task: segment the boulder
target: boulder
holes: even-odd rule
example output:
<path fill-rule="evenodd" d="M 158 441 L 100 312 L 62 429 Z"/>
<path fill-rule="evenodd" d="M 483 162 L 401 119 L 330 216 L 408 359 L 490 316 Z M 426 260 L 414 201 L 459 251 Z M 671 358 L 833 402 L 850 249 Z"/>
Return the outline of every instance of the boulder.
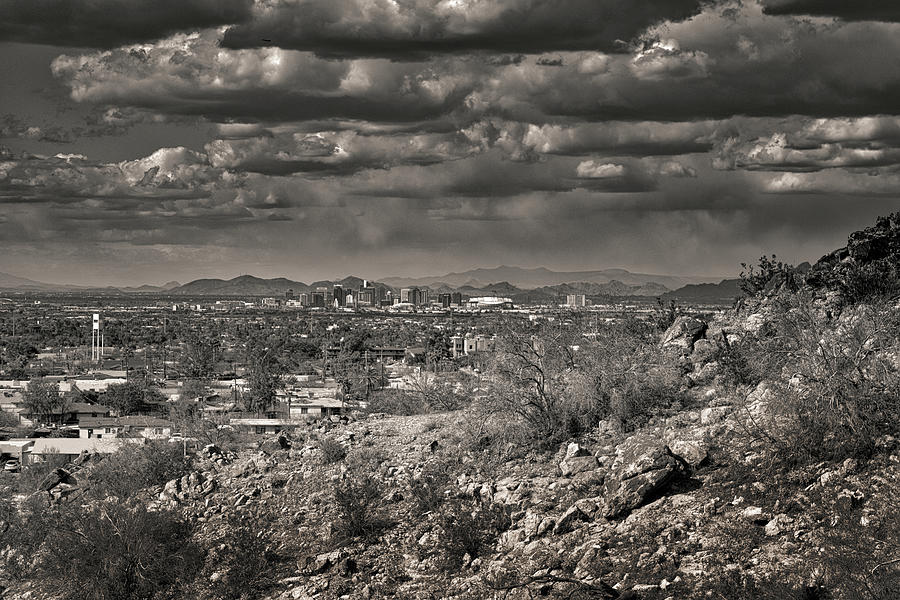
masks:
<path fill-rule="evenodd" d="M 575 442 L 572 442 L 567 445 L 565 457 L 567 459 L 576 457 L 580 457 L 591 456 L 590 452 Z"/>
<path fill-rule="evenodd" d="M 709 407 L 702 410 L 700 414 L 700 419 L 701 425 L 709 425 L 717 423 L 725 419 L 729 408 L 721 406 L 717 406 L 715 407 Z"/>
<path fill-rule="evenodd" d="M 560 470 L 564 477 L 570 477 L 576 474 L 596 470 L 599 466 L 599 462 L 595 456 L 576 456 L 564 459 L 559 465 Z"/>
<path fill-rule="evenodd" d="M 706 331 L 708 326 L 706 322 L 691 316 L 684 315 L 677 318 L 673 324 L 669 327 L 663 335 L 662 342 L 663 346 L 678 348 L 689 355 L 693 351 L 695 342 L 704 337 Z"/>
<path fill-rule="evenodd" d="M 54 488 L 62 484 L 73 486 L 77 485 L 76 479 L 72 476 L 70 472 L 62 468 L 56 468 L 45 476 L 39 485 L 39 489 L 45 491 L 49 492 Z"/>
<path fill-rule="evenodd" d="M 677 440 L 669 444 L 669 448 L 674 455 L 680 458 L 691 467 L 694 468 L 703 463 L 708 458 L 708 450 L 706 444 L 700 441 Z"/>
<path fill-rule="evenodd" d="M 658 440 L 646 436 L 631 439 L 619 446 L 616 457 L 611 468 L 610 476 L 605 486 L 606 490 L 603 514 L 608 520 L 627 516 L 630 512 L 646 503 L 656 494 L 661 492 L 682 471 L 682 463 Z"/>
<path fill-rule="evenodd" d="M 591 521 L 599 508 L 598 502 L 594 499 L 589 498 L 585 498 L 574 503 L 557 521 L 553 529 L 553 533 L 558 535 L 573 531 L 577 522 Z"/>

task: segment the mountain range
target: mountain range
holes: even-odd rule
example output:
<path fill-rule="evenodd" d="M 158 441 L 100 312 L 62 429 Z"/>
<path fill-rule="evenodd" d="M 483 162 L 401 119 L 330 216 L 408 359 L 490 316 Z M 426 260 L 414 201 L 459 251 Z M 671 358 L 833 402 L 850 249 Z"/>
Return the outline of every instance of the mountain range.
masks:
<path fill-rule="evenodd" d="M 634 273 L 621 269 L 609 269 L 594 271 L 558 272 L 543 268 L 530 269 L 503 266 L 492 269 L 479 269 L 433 277 L 407 278 L 386 278 L 374 285 L 385 290 L 413 286 L 428 287 L 434 293 L 460 292 L 469 296 L 495 295 L 509 297 L 516 303 L 551 303 L 568 294 L 583 294 L 590 297 L 661 297 L 701 302 L 726 299 L 735 295 L 738 280 L 724 280 L 720 284 L 709 278 Z M 353 275 L 337 281 L 316 281 L 309 284 L 285 278 L 266 279 L 248 275 L 242 275 L 228 280 L 211 278 L 194 280 L 183 285 L 173 281 L 160 286 L 148 285 L 133 287 L 92 287 L 44 283 L 0 272 L 0 289 L 19 292 L 118 293 L 135 294 L 161 294 L 183 296 L 283 296 L 290 290 L 297 294 L 339 284 L 350 290 L 357 290 L 364 282 Z"/>
<path fill-rule="evenodd" d="M 605 284 L 615 281 L 632 286 L 653 283 L 661 285 L 670 290 L 676 289 L 688 284 L 717 283 L 722 278 L 662 275 L 635 273 L 622 269 L 608 269 L 589 271 L 557 272 L 544 268 L 526 268 L 506 266 L 493 268 L 480 268 L 458 273 L 449 273 L 445 275 L 410 278 L 391 277 L 380 279 L 383 283 L 395 287 L 424 286 L 438 286 L 444 284 L 450 287 L 469 286 L 479 288 L 494 282 L 507 282 L 519 288 L 528 290 L 549 286 L 579 282 Z"/>

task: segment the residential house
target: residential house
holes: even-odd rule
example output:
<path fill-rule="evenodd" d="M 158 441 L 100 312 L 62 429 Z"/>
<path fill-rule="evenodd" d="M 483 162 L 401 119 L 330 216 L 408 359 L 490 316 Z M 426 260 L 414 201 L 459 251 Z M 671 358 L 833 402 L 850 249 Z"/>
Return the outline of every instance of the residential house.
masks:
<path fill-rule="evenodd" d="M 96 438 L 123 438 L 168 439 L 172 436 L 173 426 L 170 421 L 156 417 L 142 416 L 125 416 L 118 417 L 86 418 L 79 422 L 79 438 L 85 439 Z"/>
<path fill-rule="evenodd" d="M 34 438 L 30 453 L 30 462 L 42 462 L 50 456 L 60 456 L 70 461 L 83 453 L 111 454 L 128 444 L 134 443 L 139 444 L 146 443 L 146 439 L 140 438 L 100 439 L 94 438 Z"/>

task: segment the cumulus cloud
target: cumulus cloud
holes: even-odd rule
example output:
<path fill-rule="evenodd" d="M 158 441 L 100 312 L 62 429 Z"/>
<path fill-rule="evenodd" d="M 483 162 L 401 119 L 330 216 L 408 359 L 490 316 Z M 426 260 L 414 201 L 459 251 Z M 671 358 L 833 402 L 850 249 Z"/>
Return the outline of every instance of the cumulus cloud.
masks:
<path fill-rule="evenodd" d="M 258 119 L 289 121 L 336 118 L 381 121 L 413 121 L 440 116 L 459 106 L 473 87 L 478 73 L 452 62 L 399 64 L 381 59 L 342 61 L 323 60 L 310 53 L 272 48 L 248 50 L 223 50 L 217 46 L 219 33 L 209 30 L 198 34 L 178 35 L 153 44 L 123 47 L 114 50 L 83 55 L 58 57 L 51 65 L 54 74 L 71 88 L 71 97 L 77 101 L 132 106 L 164 113 L 204 116 L 213 120 Z"/>
<path fill-rule="evenodd" d="M 738 132 L 720 140 L 714 162 L 717 168 L 732 169 L 806 171 L 815 171 L 832 168 L 872 167 L 900 164 L 900 120 L 894 117 L 875 116 L 858 118 L 817 119 L 813 120 L 797 118 L 778 124 L 781 130 L 762 136 L 753 136 L 754 126 L 747 132 Z"/>
<path fill-rule="evenodd" d="M 871 58 L 900 53 L 900 25 L 889 23 L 845 23 L 807 22 L 762 14 L 758 5 L 747 3 L 725 11 L 714 5 L 688 20 L 651 28 L 628 55 L 611 54 L 604 71 L 585 78 L 570 61 L 555 69 L 542 68 L 528 61 L 502 68 L 472 95 L 472 106 L 515 120 L 537 121 L 564 118 L 595 120 L 669 120 L 726 119 L 738 114 L 758 117 L 802 115 L 828 117 L 847 117 L 894 112 L 900 91 L 900 75 L 891 62 Z"/>
<path fill-rule="evenodd" d="M 591 161 L 582 161 L 576 168 L 576 173 L 578 177 L 587 178 L 595 178 L 600 179 L 622 177 L 626 174 L 624 165 L 609 163 L 602 163 Z"/>
<path fill-rule="evenodd" d="M 636 155 L 641 156 L 679 154 L 709 151 L 713 146 L 712 138 L 717 126 L 717 122 L 709 121 L 678 123 L 652 122 L 624 122 L 613 121 L 601 123 L 587 123 L 575 125 L 506 125 L 505 128 L 514 132 L 512 136 L 524 147 L 543 154 L 577 155 L 603 153 L 614 155 Z"/>
<path fill-rule="evenodd" d="M 250 16 L 252 0 L 157 0 L 150 2 L 139 0 L 6 0 L 0 4 L 0 40 L 53 45 L 98 48 L 113 48 L 121 45 L 154 40 L 178 32 L 242 22 Z"/>
<path fill-rule="evenodd" d="M 681 20 L 698 11 L 701 3 L 697 0 L 657 0 L 638 2 L 627 0 L 419 0 L 402 2 L 358 0 L 319 0 L 279 1 L 257 3 L 252 20 L 228 28 L 222 44 L 233 49 L 270 46 L 315 52 L 325 56 L 374 56 L 405 60 L 430 54 L 481 51 L 508 53 L 587 49 L 617 50 L 649 26 L 665 20 Z"/>
<path fill-rule="evenodd" d="M 773 194 L 839 194 L 845 196 L 867 196 L 871 197 L 886 196 L 895 199 L 900 185 L 900 173 L 893 169 L 888 171 L 880 170 L 855 170 L 851 171 L 837 170 L 815 173 L 785 173 L 768 178 L 764 183 L 763 191 Z"/>
<path fill-rule="evenodd" d="M 463 158 L 479 151 L 479 147 L 471 143 L 462 133 L 430 134 L 361 135 L 353 131 L 326 131 L 312 133 L 298 132 L 241 139 L 218 139 L 206 145 L 211 166 L 270 174 L 307 173 L 329 175 L 348 173 L 371 168 L 385 169 L 404 164 L 428 165 Z"/>

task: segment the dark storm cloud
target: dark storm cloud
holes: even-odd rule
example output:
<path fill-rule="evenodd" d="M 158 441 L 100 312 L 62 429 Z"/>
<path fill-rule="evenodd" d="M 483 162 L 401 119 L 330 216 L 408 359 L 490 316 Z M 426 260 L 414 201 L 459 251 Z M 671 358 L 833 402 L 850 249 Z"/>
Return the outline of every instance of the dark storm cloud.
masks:
<path fill-rule="evenodd" d="M 341 57 L 385 57 L 402 60 L 435 54 L 480 51 L 506 53 L 531 53 L 547 51 L 585 49 L 615 51 L 649 26 L 665 20 L 681 20 L 699 11 L 701 3 L 697 0 L 501 0 L 400 0 L 307 0 L 289 2 L 277 1 L 258 3 L 251 21 L 227 29 L 222 45 L 231 48 L 253 48 L 269 46 L 314 52 L 322 56 Z"/>
<path fill-rule="evenodd" d="M 707 11 L 694 18 L 648 32 L 646 41 L 629 55 L 609 55 L 604 67 L 587 73 L 582 61 L 570 56 L 560 68 L 548 69 L 527 61 L 517 66 L 502 68 L 468 100 L 471 106 L 512 119 L 536 122 L 560 117 L 596 121 L 621 120 L 682 121 L 702 119 L 727 119 L 736 115 L 771 116 L 804 115 L 830 117 L 897 113 L 900 94 L 900 63 L 882 58 L 900 53 L 900 25 L 875 23 L 801 23 L 790 19 L 770 17 L 748 8 L 739 20 L 716 11 Z"/>
<path fill-rule="evenodd" d="M 129 106 L 170 114 L 201 116 L 211 120 L 249 120 L 292 121 L 334 119 L 409 122 L 436 119 L 460 107 L 479 80 L 479 63 L 444 61 L 398 64 L 382 59 L 335 61 L 318 58 L 310 53 L 272 49 L 224 51 L 218 45 L 218 32 L 205 31 L 197 35 L 177 36 L 140 49 L 126 48 L 77 56 L 61 55 L 51 65 L 54 74 L 70 87 L 72 98 L 78 101 Z"/>
<path fill-rule="evenodd" d="M 252 0 L 156 0 L 152 2 L 141 0 L 4 0 L 0 5 L 0 40 L 73 47 L 110 48 L 122 45 L 155 40 L 177 32 L 241 22 L 250 16 Z"/>
<path fill-rule="evenodd" d="M 900 94 L 900 63 L 879 58 L 900 54 L 900 25 L 879 23 L 802 23 L 797 20 L 763 15 L 758 5 L 748 5 L 739 16 L 711 8 L 690 19 L 650 29 L 627 55 L 592 52 L 564 52 L 561 66 L 551 68 L 539 63 L 558 54 L 530 55 L 518 63 L 494 64 L 468 56 L 438 56 L 426 61 L 399 63 L 383 59 L 325 60 L 308 53 L 275 48 L 224 50 L 217 46 L 218 34 L 209 30 L 197 36 L 171 38 L 148 47 L 58 58 L 53 64 L 53 73 L 72 90 L 72 98 L 84 102 L 133 106 L 162 113 L 202 116 L 214 120 L 259 120 L 275 122 L 329 119 L 418 123 L 450 119 L 463 124 L 487 118 L 538 124 L 585 121 L 670 121 L 723 120 L 740 114 L 761 117 L 799 115 L 838 117 L 896 113 Z"/>
<path fill-rule="evenodd" d="M 864 20 L 900 22 L 900 7 L 897 3 L 889 0 L 764 0 L 765 13 L 775 15 L 803 15 L 836 17 L 847 20 Z"/>

